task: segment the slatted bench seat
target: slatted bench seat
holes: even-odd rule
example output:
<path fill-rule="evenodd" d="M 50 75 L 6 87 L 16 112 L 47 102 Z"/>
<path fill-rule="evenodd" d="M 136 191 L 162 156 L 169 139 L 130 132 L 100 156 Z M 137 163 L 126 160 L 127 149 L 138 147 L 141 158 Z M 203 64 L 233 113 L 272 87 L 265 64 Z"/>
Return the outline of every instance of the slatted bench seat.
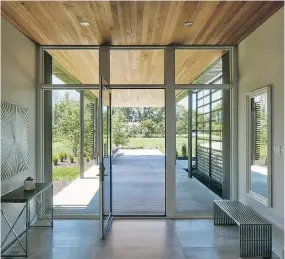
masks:
<path fill-rule="evenodd" d="M 272 225 L 255 212 L 254 210 L 248 207 L 237 201 L 225 200 L 214 200 L 214 225 L 239 225 L 240 245 L 240 257 L 257 257 L 272 258 Z"/>

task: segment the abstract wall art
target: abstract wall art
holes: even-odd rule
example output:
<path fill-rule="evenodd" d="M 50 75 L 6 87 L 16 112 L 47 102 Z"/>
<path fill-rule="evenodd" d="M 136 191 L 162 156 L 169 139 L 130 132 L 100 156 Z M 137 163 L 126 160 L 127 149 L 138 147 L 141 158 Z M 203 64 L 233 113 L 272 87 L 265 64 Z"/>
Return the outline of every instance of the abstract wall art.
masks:
<path fill-rule="evenodd" d="M 12 176 L 28 170 L 28 109 L 23 107 L 3 102 L 1 104 L 1 180 Z"/>

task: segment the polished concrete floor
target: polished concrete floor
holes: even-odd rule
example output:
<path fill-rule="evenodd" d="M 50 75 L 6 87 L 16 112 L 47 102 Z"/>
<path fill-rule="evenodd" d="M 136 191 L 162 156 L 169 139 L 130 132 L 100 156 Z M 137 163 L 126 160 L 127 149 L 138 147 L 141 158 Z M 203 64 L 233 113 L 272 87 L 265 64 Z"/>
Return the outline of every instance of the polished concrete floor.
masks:
<path fill-rule="evenodd" d="M 29 259 L 239 259 L 239 238 L 238 227 L 234 226 L 214 226 L 212 220 L 171 220 L 157 219 L 149 220 L 130 219 L 128 220 L 114 220 L 108 236 L 106 240 L 100 240 L 99 235 L 99 222 L 95 220 L 55 220 L 55 224 L 54 229 L 34 229 L 29 232 Z M 15 254 L 19 251 L 18 246 L 15 246 L 11 252 Z M 279 258 L 274 255 L 274 259 Z"/>
<path fill-rule="evenodd" d="M 137 149 L 133 150 L 124 149 L 119 151 L 117 155 L 113 160 L 113 174 L 112 178 L 113 186 L 113 215 L 165 215 L 165 157 L 163 153 L 158 150 Z M 86 179 L 77 179 L 54 197 L 55 214 L 99 214 L 99 187 L 98 166 L 94 166 L 85 173 Z M 177 214 L 196 216 L 205 215 L 211 215 L 213 206 L 213 200 L 220 198 L 194 178 L 188 178 L 186 172 L 181 164 L 177 163 L 176 170 L 176 205 Z"/>

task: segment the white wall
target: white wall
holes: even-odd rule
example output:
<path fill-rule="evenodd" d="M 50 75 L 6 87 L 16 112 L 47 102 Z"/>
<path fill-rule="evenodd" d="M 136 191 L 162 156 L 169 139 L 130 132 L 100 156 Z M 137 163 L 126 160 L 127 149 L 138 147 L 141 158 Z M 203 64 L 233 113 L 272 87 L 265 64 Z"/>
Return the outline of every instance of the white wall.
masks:
<path fill-rule="evenodd" d="M 2 195 L 19 187 L 23 184 L 24 179 L 28 176 L 36 177 L 36 113 L 36 45 L 27 38 L 19 31 L 9 23 L 5 19 L 1 17 L 1 97 L 1 101 L 14 104 L 28 108 L 28 143 L 29 165 L 29 170 L 27 171 L 1 181 L 1 193 Z M 9 218 L 13 223 L 23 205 L 17 204 L 2 204 L 2 209 L 8 213 Z M 1 239 L 3 240 L 5 234 L 8 228 L 2 217 L 1 220 Z M 20 222 L 16 228 L 19 232 L 23 230 L 25 226 L 25 217 L 22 217 Z M 13 233 L 9 239 L 14 238 Z M 34 210 L 34 204 L 32 204 L 32 210 Z"/>
<path fill-rule="evenodd" d="M 260 212 L 262 215 L 284 230 L 284 155 L 272 154 L 273 169 L 272 173 L 273 181 L 272 185 L 273 207 L 269 208 L 257 202 L 246 195 L 246 94 L 251 91 L 270 84 L 273 84 L 272 95 L 272 145 L 284 146 L 284 6 L 261 26 L 238 45 L 239 84 L 238 89 L 238 167 L 238 187 L 238 192 L 239 200 L 244 203 L 249 205 Z"/>

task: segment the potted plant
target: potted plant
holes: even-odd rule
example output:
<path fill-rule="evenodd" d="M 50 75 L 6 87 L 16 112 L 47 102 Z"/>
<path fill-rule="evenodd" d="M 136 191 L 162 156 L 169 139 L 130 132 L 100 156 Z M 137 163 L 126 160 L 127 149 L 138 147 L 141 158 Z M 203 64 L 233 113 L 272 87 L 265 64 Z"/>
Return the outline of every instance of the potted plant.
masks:
<path fill-rule="evenodd" d="M 24 182 L 24 190 L 29 191 L 31 191 L 35 189 L 35 180 L 31 177 L 27 177 Z"/>

